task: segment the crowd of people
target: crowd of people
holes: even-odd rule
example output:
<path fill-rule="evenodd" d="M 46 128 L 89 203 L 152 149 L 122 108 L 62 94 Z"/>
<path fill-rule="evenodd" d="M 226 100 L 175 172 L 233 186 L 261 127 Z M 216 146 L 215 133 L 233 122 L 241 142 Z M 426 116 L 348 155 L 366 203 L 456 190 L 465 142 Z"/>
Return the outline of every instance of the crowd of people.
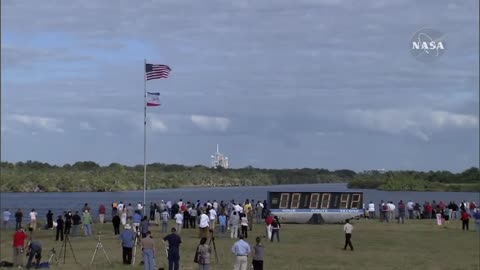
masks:
<path fill-rule="evenodd" d="M 404 223 L 406 219 L 437 219 L 439 225 L 446 224 L 451 220 L 461 219 L 462 223 L 462 230 L 469 230 L 470 218 L 474 218 L 477 231 L 480 231 L 480 210 L 474 201 L 470 202 L 462 201 L 458 204 L 452 201 L 446 204 L 442 201 L 437 203 L 434 199 L 432 202 L 425 201 L 422 206 L 417 202 L 413 202 L 410 200 L 406 203 L 401 200 L 396 204 L 391 201 L 384 202 L 383 199 L 378 205 L 378 211 L 375 204 L 371 201 L 365 209 L 365 217 L 372 219 L 377 218 L 376 212 L 379 213 L 378 217 L 380 221 L 388 223 L 397 220 L 397 223 Z"/>
<path fill-rule="evenodd" d="M 250 253 L 250 246 L 248 251 L 238 251 L 236 247 L 244 243 L 255 223 L 265 227 L 265 235 L 270 242 L 276 239 L 280 242 L 280 222 L 278 218 L 271 216 L 267 209 L 267 202 L 256 201 L 247 199 L 242 203 L 232 201 L 228 202 L 220 201 L 192 202 L 180 200 L 176 202 L 166 201 L 152 202 L 148 208 L 140 201 L 134 206 L 130 203 L 112 202 L 110 210 L 113 235 L 118 235 L 122 246 L 122 260 L 125 265 L 132 265 L 134 258 L 133 251 L 138 242 L 142 250 L 144 269 L 154 269 L 156 248 L 151 236 L 151 225 L 158 225 L 165 234 L 172 218 L 175 226 L 171 229 L 171 233 L 163 238 L 168 248 L 168 258 L 169 269 L 179 269 L 181 234 L 182 230 L 189 229 L 198 229 L 198 234 L 200 241 L 197 248 L 196 262 L 200 269 L 209 269 L 210 258 L 212 250 L 207 241 L 213 238 L 214 233 L 221 238 L 229 238 L 239 240 L 231 247 L 236 259 L 234 269 L 246 269 L 245 260 Z M 55 230 L 54 237 L 55 241 L 65 241 L 67 237 L 75 238 L 80 236 L 78 229 L 82 228 L 84 237 L 89 237 L 93 235 L 92 225 L 94 221 L 102 224 L 106 222 L 107 208 L 104 204 L 100 204 L 97 210 L 98 218 L 94 217 L 91 207 L 86 202 L 80 211 L 65 210 L 61 215 L 56 215 L 49 209 L 46 215 L 45 223 L 37 223 L 38 215 L 34 208 L 29 213 L 30 219 L 25 222 L 22 210 L 18 209 L 15 213 L 14 256 L 14 266 L 22 266 L 21 256 L 25 247 L 31 245 L 32 241 L 28 244 L 24 243 L 27 235 L 23 226 L 26 225 L 32 233 L 38 229 Z M 256 270 L 263 269 L 263 246 L 261 242 L 262 237 L 256 237 L 256 245 L 251 247 L 255 259 L 251 262 Z M 3 214 L 3 225 L 5 229 L 9 227 L 11 212 L 6 208 Z M 40 252 L 34 253 L 38 264 L 41 257 L 41 247 Z M 34 248 L 42 245 L 37 241 L 33 244 Z M 27 266 L 32 266 L 31 258 Z"/>
<path fill-rule="evenodd" d="M 195 261 L 201 270 L 210 269 L 212 248 L 208 240 L 213 238 L 214 233 L 221 238 L 230 238 L 235 240 L 231 250 L 235 257 L 234 269 L 245 270 L 250 265 L 256 270 L 263 268 L 264 247 L 262 243 L 263 237 L 255 236 L 255 245 L 251 246 L 246 242 L 254 225 L 266 228 L 264 238 L 272 242 L 276 239 L 280 243 L 280 220 L 269 212 L 267 202 L 246 199 L 243 203 L 232 201 L 185 202 L 181 199 L 176 202 L 166 201 L 151 202 L 148 207 L 141 202 L 135 203 L 112 202 L 109 208 L 113 234 L 119 237 L 122 247 L 122 260 L 125 265 L 131 265 L 134 259 L 133 250 L 138 244 L 142 250 L 144 269 L 155 269 L 155 255 L 157 248 L 152 238 L 151 227 L 157 225 L 166 236 L 162 239 L 168 248 L 167 255 L 169 270 L 179 269 L 181 235 L 183 230 L 198 230 L 199 243 L 195 255 Z M 399 223 L 404 223 L 406 219 L 439 219 L 443 222 L 458 218 L 462 220 L 462 228 L 468 231 L 470 218 L 474 217 L 478 232 L 480 229 L 480 213 L 475 202 L 447 203 L 426 202 L 422 205 L 409 201 L 405 203 L 402 200 L 395 204 L 391 201 L 381 201 L 377 206 L 371 201 L 365 209 L 365 218 L 378 218 L 382 222 L 391 222 L 395 220 Z M 55 214 L 50 209 L 46 215 L 46 221 L 42 228 L 48 230 L 55 230 L 55 241 L 65 241 L 65 237 L 78 237 L 81 227 L 85 237 L 93 236 L 92 225 L 94 221 L 102 224 L 106 222 L 107 208 L 104 204 L 100 204 L 97 209 L 98 216 L 93 215 L 89 204 L 85 203 L 81 210 L 75 211 L 68 210 L 54 218 Z M 38 215 L 34 208 L 30 210 L 28 222 L 24 223 L 22 209 L 15 211 L 14 258 L 15 266 L 22 266 L 21 256 L 26 246 L 34 251 L 27 264 L 30 268 L 35 257 L 39 263 L 41 256 L 41 243 L 32 241 L 25 245 L 26 233 L 23 225 L 26 224 L 32 233 L 39 228 Z M 353 249 L 351 238 L 353 227 L 347 219 L 344 227 L 345 237 L 345 248 Z M 8 229 L 11 213 L 6 208 L 3 214 L 3 226 Z M 167 235 L 170 219 L 175 224 Z M 253 260 L 247 261 L 249 255 L 253 255 Z"/>

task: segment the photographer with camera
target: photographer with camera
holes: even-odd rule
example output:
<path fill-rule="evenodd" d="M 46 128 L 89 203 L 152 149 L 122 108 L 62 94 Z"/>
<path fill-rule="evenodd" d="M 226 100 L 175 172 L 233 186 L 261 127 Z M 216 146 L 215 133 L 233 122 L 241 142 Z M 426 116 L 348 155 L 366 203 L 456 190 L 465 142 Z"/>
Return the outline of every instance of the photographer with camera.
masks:
<path fill-rule="evenodd" d="M 32 261 L 34 257 L 36 259 L 35 268 L 36 268 L 39 266 L 41 258 L 42 248 L 41 244 L 39 241 L 35 240 L 28 244 L 28 251 L 27 253 L 28 259 L 27 263 L 26 268 L 29 269 L 32 267 Z"/>
<path fill-rule="evenodd" d="M 200 242 L 197 248 L 194 260 L 199 266 L 199 270 L 209 270 L 210 260 L 211 251 L 211 247 L 207 244 L 207 238 L 201 238 Z"/>
<path fill-rule="evenodd" d="M 14 267 L 22 267 L 23 265 L 23 256 L 25 243 L 25 239 L 28 237 L 23 228 L 20 228 L 14 233 L 13 238 L 13 259 Z"/>

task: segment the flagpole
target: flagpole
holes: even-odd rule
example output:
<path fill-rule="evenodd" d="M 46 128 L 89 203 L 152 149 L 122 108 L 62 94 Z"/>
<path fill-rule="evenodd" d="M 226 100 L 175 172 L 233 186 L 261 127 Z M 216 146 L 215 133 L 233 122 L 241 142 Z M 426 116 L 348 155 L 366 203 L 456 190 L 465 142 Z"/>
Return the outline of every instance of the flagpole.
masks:
<path fill-rule="evenodd" d="M 146 163 L 146 115 L 146 109 L 147 111 L 146 102 L 147 104 L 146 95 L 146 70 L 146 59 L 144 59 L 144 181 L 143 200 L 143 213 L 145 217 L 146 195 L 146 180 L 147 182 L 146 175 L 147 166 Z"/>

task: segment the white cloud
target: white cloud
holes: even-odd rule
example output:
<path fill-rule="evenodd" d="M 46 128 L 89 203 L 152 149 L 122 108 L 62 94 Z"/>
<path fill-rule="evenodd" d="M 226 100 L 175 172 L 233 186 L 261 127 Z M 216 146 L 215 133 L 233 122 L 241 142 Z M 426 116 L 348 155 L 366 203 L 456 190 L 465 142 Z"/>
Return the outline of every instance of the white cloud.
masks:
<path fill-rule="evenodd" d="M 97 129 L 93 127 L 92 127 L 89 122 L 83 121 L 81 122 L 80 123 L 80 128 L 81 130 L 92 131 Z"/>
<path fill-rule="evenodd" d="M 230 124 L 230 120 L 228 118 L 222 117 L 212 117 L 201 115 L 191 115 L 191 120 L 194 124 L 202 129 L 212 131 L 218 131 L 225 132 L 228 128 Z"/>
<path fill-rule="evenodd" d="M 59 119 L 52 118 L 46 117 L 33 116 L 21 114 L 14 114 L 8 117 L 13 121 L 24 125 L 30 127 L 42 129 L 47 131 L 56 132 L 60 132 L 60 133 L 64 132 L 64 129 L 60 127 L 60 124 L 64 122 L 63 121 Z"/>
<path fill-rule="evenodd" d="M 149 120 L 150 124 L 149 122 L 152 131 L 156 132 L 160 132 L 164 133 L 164 132 L 168 131 L 168 128 L 164 122 L 158 119 L 154 118 L 150 118 Z"/>
<path fill-rule="evenodd" d="M 357 126 L 371 130 L 383 132 L 395 135 L 406 134 L 412 135 L 425 141 L 429 141 L 433 132 L 442 129 L 467 128 L 478 128 L 479 122 L 478 117 L 473 115 L 459 114 L 443 111 L 429 111 L 414 109 L 388 109 L 370 110 L 352 110 L 347 112 L 347 122 L 353 126 Z"/>
<path fill-rule="evenodd" d="M 447 126 L 455 127 L 474 128 L 479 126 L 479 120 L 477 116 L 451 113 L 443 111 L 435 111 L 431 113 L 431 117 L 434 125 L 440 128 L 443 127 L 449 127 Z"/>

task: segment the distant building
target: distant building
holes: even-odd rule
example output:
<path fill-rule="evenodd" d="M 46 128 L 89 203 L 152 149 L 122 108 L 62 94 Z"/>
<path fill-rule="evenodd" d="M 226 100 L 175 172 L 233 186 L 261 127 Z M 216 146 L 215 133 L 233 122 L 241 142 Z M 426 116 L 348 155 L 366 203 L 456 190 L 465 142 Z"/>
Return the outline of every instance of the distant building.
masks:
<path fill-rule="evenodd" d="M 229 168 L 229 161 L 228 157 L 225 156 L 219 152 L 219 146 L 217 143 L 217 150 L 215 154 L 211 155 L 211 166 L 212 168 L 216 168 L 221 167 L 226 169 Z"/>

